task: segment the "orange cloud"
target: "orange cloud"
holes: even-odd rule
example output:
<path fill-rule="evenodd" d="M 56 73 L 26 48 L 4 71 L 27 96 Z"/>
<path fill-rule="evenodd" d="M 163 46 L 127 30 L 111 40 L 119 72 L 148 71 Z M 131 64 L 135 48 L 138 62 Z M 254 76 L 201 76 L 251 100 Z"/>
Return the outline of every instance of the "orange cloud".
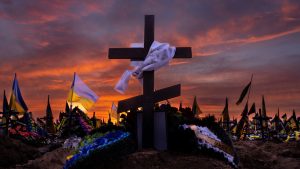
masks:
<path fill-rule="evenodd" d="M 151 1 L 143 2 L 118 2 L 100 3 L 92 0 L 80 1 L 69 1 L 53 0 L 49 1 L 10 3 L 4 5 L 0 15 L 7 27 L 1 27 L 0 35 L 4 43 L 0 43 L 1 60 L 0 66 L 1 78 L 0 89 L 11 89 L 12 73 L 17 72 L 19 80 L 26 103 L 35 116 L 44 116 L 46 105 L 46 96 L 50 93 L 52 107 L 56 118 L 60 110 L 64 110 L 65 100 L 71 83 L 73 72 L 77 72 L 86 83 L 99 95 L 100 99 L 89 113 L 96 112 L 97 116 L 107 118 L 107 114 L 113 102 L 141 94 L 141 88 L 137 82 L 132 79 L 127 95 L 120 95 L 112 89 L 124 70 L 129 67 L 129 60 L 108 60 L 107 55 L 108 47 L 127 47 L 131 42 L 143 42 L 143 14 L 151 12 L 156 14 L 156 39 L 177 46 L 192 46 L 194 56 L 203 56 L 202 60 L 193 58 L 192 60 L 175 60 L 170 63 L 171 67 L 163 69 L 156 79 L 156 87 L 167 86 L 173 83 L 181 83 L 183 96 L 170 100 L 174 106 L 178 106 L 180 99 L 185 106 L 191 106 L 194 95 L 198 95 L 201 109 L 207 113 L 218 115 L 223 110 L 223 100 L 218 99 L 228 95 L 232 97 L 239 94 L 238 87 L 242 82 L 235 79 L 241 79 L 257 68 L 246 70 L 231 65 L 223 69 L 213 69 L 214 73 L 201 72 L 198 63 L 205 62 L 206 69 L 210 69 L 216 61 L 222 64 L 224 60 L 216 58 L 230 49 L 238 50 L 238 46 L 273 40 L 300 32 L 298 11 L 299 5 L 286 1 L 278 8 L 270 4 L 262 10 L 259 6 L 248 6 L 246 2 L 236 4 L 236 8 L 231 8 L 233 3 L 210 3 L 196 2 L 184 3 L 177 1 L 168 5 Z M 283 106 L 299 105 L 291 100 L 298 100 L 299 91 L 291 91 L 285 87 L 282 92 L 278 93 L 278 88 L 272 88 L 272 84 L 265 84 L 268 90 L 261 86 L 257 87 L 264 92 L 273 89 L 270 93 L 270 103 L 275 106 L 279 104 L 290 104 Z M 232 106 L 232 112 L 238 117 L 242 107 Z M 262 79 L 266 82 L 276 76 L 270 74 Z M 289 77 L 290 82 L 298 78 Z M 209 61 L 208 56 L 217 60 Z M 232 68 L 236 68 L 232 71 L 225 71 Z M 203 7 L 208 10 L 198 10 Z M 255 97 L 255 102 L 261 99 Z M 167 14 L 166 10 L 173 11 Z M 240 61 L 233 64 L 242 64 Z"/>
<path fill-rule="evenodd" d="M 117 65 L 119 65 L 119 63 L 107 60 L 106 61 L 98 62 L 100 61 L 88 60 L 90 61 L 83 60 L 77 65 L 79 66 L 61 67 L 51 69 L 43 70 L 32 70 L 21 74 L 25 77 L 28 78 L 35 78 L 49 76 L 58 76 L 71 75 L 75 72 L 79 72 L 84 74 L 89 73 L 98 72 L 107 72 L 114 68 Z"/>

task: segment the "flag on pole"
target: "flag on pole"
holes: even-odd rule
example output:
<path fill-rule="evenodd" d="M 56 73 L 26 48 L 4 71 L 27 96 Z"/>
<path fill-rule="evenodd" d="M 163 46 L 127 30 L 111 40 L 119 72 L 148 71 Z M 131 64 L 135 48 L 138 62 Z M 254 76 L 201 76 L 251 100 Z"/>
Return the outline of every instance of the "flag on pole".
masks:
<path fill-rule="evenodd" d="M 242 113 L 241 112 L 241 116 L 247 116 L 248 114 L 248 104 L 247 102 Z"/>
<path fill-rule="evenodd" d="M 286 113 L 281 117 L 285 122 L 287 120 L 287 116 Z"/>
<path fill-rule="evenodd" d="M 266 108 L 264 96 L 263 94 L 262 99 L 262 117 L 267 117 L 266 112 Z"/>
<path fill-rule="evenodd" d="M 195 95 L 193 103 L 192 110 L 193 113 L 196 118 L 200 118 L 201 117 L 201 113 L 202 115 L 203 113 L 199 107 L 199 105 L 198 105 L 196 96 Z"/>
<path fill-rule="evenodd" d="M 256 108 L 255 103 L 253 103 L 248 113 L 248 115 L 255 113 L 256 113 Z"/>
<path fill-rule="evenodd" d="M 21 114 L 24 114 L 28 109 L 25 103 L 21 94 L 18 82 L 16 75 L 15 73 L 14 81 L 13 82 L 12 91 L 10 99 L 9 106 L 10 110 L 17 112 Z"/>
<path fill-rule="evenodd" d="M 248 118 L 248 103 L 246 103 L 245 107 L 241 115 L 242 116 L 240 120 L 237 125 L 236 132 L 237 137 L 240 138 L 243 132 L 243 130 L 246 124 L 247 124 Z"/>
<path fill-rule="evenodd" d="M 295 130 L 299 130 L 299 124 L 298 124 L 296 115 L 295 110 L 293 110 L 293 114 L 287 121 L 287 125 L 291 127 L 291 129 Z"/>
<path fill-rule="evenodd" d="M 65 109 L 65 113 L 69 113 L 70 111 L 69 104 L 68 106 L 68 101 L 66 101 Z"/>
<path fill-rule="evenodd" d="M 111 113 L 112 117 L 116 120 L 116 124 L 119 124 L 119 117 L 120 117 L 118 113 L 117 112 L 117 107 L 114 103 L 113 101 L 111 109 Z"/>
<path fill-rule="evenodd" d="M 46 118 L 45 116 L 46 120 L 46 131 L 49 133 L 53 133 L 51 134 L 55 133 L 55 130 L 53 120 L 53 116 L 51 107 L 50 102 L 50 97 L 48 94 L 48 98 L 46 112 Z"/>
<path fill-rule="evenodd" d="M 222 118 L 223 122 L 229 122 L 230 120 L 228 106 L 228 99 L 226 96 L 226 100 L 224 109 L 222 113 Z"/>
<path fill-rule="evenodd" d="M 230 123 L 229 125 L 230 121 L 228 106 L 228 99 L 226 96 L 226 100 L 224 109 L 222 113 L 222 118 L 223 122 L 222 125 L 225 130 L 228 131 L 230 130 Z"/>
<path fill-rule="evenodd" d="M 182 111 L 183 107 L 182 106 L 182 101 L 180 101 L 179 110 L 180 111 Z"/>
<path fill-rule="evenodd" d="M 99 97 L 84 83 L 76 73 L 74 73 L 74 77 L 73 82 L 70 89 L 67 100 L 71 106 L 75 106 L 82 110 L 82 111 L 86 112 L 95 104 Z"/>
<path fill-rule="evenodd" d="M 9 121 L 9 107 L 5 91 L 4 89 L 3 103 L 3 107 L 2 122 L 1 121 L 2 125 L 5 125 L 4 130 L 4 135 L 8 136 L 6 135 L 8 135 Z"/>
<path fill-rule="evenodd" d="M 253 77 L 252 75 L 251 80 L 243 90 L 237 102 L 235 103 L 238 105 L 243 102 L 243 100 L 247 94 L 250 90 L 251 85 L 252 81 L 252 77 Z"/>
<path fill-rule="evenodd" d="M 117 107 L 114 103 L 113 101 L 111 108 L 111 113 L 113 118 L 117 119 Z"/>
<path fill-rule="evenodd" d="M 5 91 L 4 89 L 3 103 L 3 115 L 7 115 L 9 111 L 9 107 L 6 95 Z"/>

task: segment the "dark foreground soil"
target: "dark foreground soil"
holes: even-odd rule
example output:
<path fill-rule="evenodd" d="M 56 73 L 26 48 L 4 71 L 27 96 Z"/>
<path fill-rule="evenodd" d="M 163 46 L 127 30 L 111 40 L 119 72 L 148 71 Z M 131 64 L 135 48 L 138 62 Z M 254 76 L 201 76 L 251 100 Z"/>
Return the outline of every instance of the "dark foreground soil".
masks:
<path fill-rule="evenodd" d="M 40 150 L 39 152 L 38 148 L 25 144 L 18 140 L 7 138 L 0 137 L 0 169 L 5 169 L 12 165 L 17 164 L 26 163 L 28 160 L 37 158 L 38 157 L 41 155 Z"/>
<path fill-rule="evenodd" d="M 240 163 L 239 168 L 244 169 L 279 169 L 283 168 L 292 169 L 300 168 L 300 142 L 282 143 L 265 142 L 255 141 L 241 141 L 234 143 L 234 144 L 240 159 Z M 199 169 L 227 169 L 231 168 L 226 162 L 210 157 L 203 155 L 191 155 L 179 153 L 163 152 L 150 151 L 136 152 L 120 159 L 113 160 L 105 169 L 111 169 L 115 168 L 122 169 Z M 18 165 L 10 168 L 23 169 L 21 168 L 40 169 L 61 169 L 64 165 L 66 156 L 68 155 L 70 151 L 59 148 L 41 155 L 40 149 L 28 146 L 15 140 L 8 142 L 0 142 L 4 144 L 0 145 L 0 161 L 6 160 Z M 4 156 L 4 152 L 8 153 L 8 155 Z M 97 169 L 102 169 L 100 168 L 94 167 Z M 9 168 L 1 166 L 3 168 Z M 6 144 L 9 146 L 4 146 Z"/>
<path fill-rule="evenodd" d="M 104 169 L 197 169 L 201 168 L 214 169 L 230 169 L 231 167 L 222 161 L 200 155 L 190 155 L 166 152 L 148 151 L 138 152 L 129 155 L 121 159 L 114 161 L 113 159 L 109 165 L 105 165 Z M 14 169 L 60 169 L 63 167 L 68 151 L 61 148 L 59 148 L 40 157 L 35 160 L 30 160 L 27 164 L 14 167 Z M 96 166 L 92 169 L 103 169 Z"/>
<path fill-rule="evenodd" d="M 160 153 L 153 151 L 150 151 L 146 152 L 138 152 L 133 154 L 129 156 L 127 160 L 123 160 L 124 168 L 122 164 L 121 168 L 128 169 L 142 169 L 140 168 L 149 169 L 197 169 L 201 168 L 206 169 L 230 169 L 231 167 L 224 162 L 220 160 L 215 159 L 202 155 L 189 155 L 185 154 L 175 153 L 164 152 Z"/>
<path fill-rule="evenodd" d="M 68 155 L 69 155 L 70 151 L 62 148 L 58 148 L 50 152 L 48 152 L 41 156 L 33 160 L 29 160 L 28 163 L 20 165 L 16 165 L 16 167 L 12 167 L 11 169 L 62 169 L 66 160 L 65 160 Z"/>
<path fill-rule="evenodd" d="M 235 143 L 235 147 L 237 151 L 240 158 L 240 168 L 247 169 L 252 169 L 256 168 L 263 169 L 300 169 L 300 142 L 280 143 L 267 142 L 257 141 L 240 141 Z"/>

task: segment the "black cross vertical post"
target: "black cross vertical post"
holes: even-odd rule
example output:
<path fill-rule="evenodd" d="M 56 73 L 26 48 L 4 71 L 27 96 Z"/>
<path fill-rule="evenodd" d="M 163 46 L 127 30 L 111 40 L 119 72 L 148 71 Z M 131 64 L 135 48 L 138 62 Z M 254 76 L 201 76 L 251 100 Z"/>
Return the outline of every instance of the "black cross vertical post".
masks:
<path fill-rule="evenodd" d="M 143 95 L 138 96 L 130 98 L 125 100 L 119 101 L 118 106 L 118 113 L 133 109 L 140 107 L 143 107 L 143 135 L 142 133 L 143 147 L 145 148 L 149 148 L 153 147 L 153 136 L 154 116 L 153 112 L 155 103 L 161 101 L 175 97 L 180 96 L 180 85 L 177 85 L 162 89 L 158 90 L 154 92 L 154 71 L 143 71 Z M 149 50 L 154 40 L 154 15 L 145 15 L 144 42 L 144 48 L 110 48 L 108 55 L 109 59 L 130 59 L 133 61 L 143 61 L 146 57 Z M 175 53 L 174 58 L 192 58 L 192 52 L 190 47 L 177 47 Z"/>
<path fill-rule="evenodd" d="M 143 129 L 143 133 L 153 133 L 153 127 L 154 123 L 153 122 L 154 116 L 153 112 L 154 106 L 154 99 L 153 95 L 154 87 L 154 71 L 144 71 L 143 74 L 143 93 L 144 97 L 143 108 Z M 149 15 L 145 17 L 144 44 L 144 49 L 148 52 L 154 40 L 154 15 Z M 143 134 L 143 143 L 145 147 L 150 147 L 153 143 L 153 134 Z"/>

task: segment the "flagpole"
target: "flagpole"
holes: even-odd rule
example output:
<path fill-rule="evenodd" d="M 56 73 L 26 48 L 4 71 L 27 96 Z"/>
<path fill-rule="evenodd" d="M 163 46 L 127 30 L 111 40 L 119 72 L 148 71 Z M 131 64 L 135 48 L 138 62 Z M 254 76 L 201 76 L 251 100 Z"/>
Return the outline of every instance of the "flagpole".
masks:
<path fill-rule="evenodd" d="M 251 83 L 248 93 L 247 100 L 247 104 L 250 96 L 252 85 L 253 74 L 252 74 L 250 83 Z"/>
<path fill-rule="evenodd" d="M 249 89 L 247 99 L 246 106 L 247 104 L 247 119 L 248 119 L 246 127 L 246 135 L 248 133 L 249 127 L 249 119 L 248 115 L 249 117 L 248 112 L 249 114 L 248 106 L 248 102 L 250 95 L 252 84 L 253 74 L 252 74 L 250 82 L 251 83 Z"/>
<path fill-rule="evenodd" d="M 72 99 L 73 101 L 73 96 L 75 84 L 75 80 L 76 72 L 74 72 L 73 81 L 72 87 L 71 98 L 70 110 L 72 111 L 72 101 L 73 103 Z"/>
<path fill-rule="evenodd" d="M 73 100 L 72 102 L 73 98 L 74 88 L 75 82 L 75 78 L 76 72 L 74 72 L 73 83 L 72 81 L 71 89 L 72 87 L 71 94 L 71 100 L 69 112 L 69 128 L 71 128 L 72 124 L 72 104 Z"/>

